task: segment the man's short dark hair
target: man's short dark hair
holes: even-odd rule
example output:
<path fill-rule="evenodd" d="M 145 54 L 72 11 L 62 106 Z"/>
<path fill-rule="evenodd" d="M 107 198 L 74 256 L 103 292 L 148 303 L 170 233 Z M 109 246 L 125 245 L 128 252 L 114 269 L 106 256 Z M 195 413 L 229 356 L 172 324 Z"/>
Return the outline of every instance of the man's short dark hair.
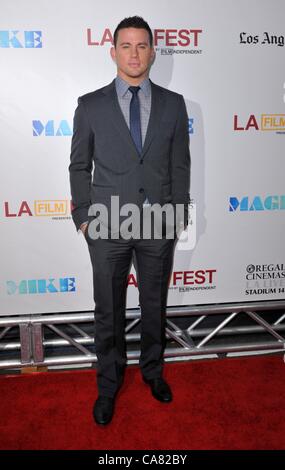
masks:
<path fill-rule="evenodd" d="M 134 17 L 128 17 L 122 20 L 118 25 L 115 30 L 114 35 L 114 46 L 116 47 L 117 43 L 118 35 L 119 30 L 126 28 L 131 28 L 144 29 L 148 32 L 150 45 L 152 48 L 153 42 L 153 35 L 151 30 L 147 22 L 141 17 L 137 16 L 132 16 Z"/>

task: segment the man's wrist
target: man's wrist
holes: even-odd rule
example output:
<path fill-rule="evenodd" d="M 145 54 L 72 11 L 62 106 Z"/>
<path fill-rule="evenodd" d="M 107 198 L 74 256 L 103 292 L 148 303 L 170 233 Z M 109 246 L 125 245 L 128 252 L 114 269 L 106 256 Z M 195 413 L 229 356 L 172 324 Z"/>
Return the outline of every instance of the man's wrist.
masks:
<path fill-rule="evenodd" d="M 88 225 L 88 221 L 87 221 L 85 222 L 84 222 L 80 225 L 79 230 L 80 231 L 84 234 L 87 226 Z"/>

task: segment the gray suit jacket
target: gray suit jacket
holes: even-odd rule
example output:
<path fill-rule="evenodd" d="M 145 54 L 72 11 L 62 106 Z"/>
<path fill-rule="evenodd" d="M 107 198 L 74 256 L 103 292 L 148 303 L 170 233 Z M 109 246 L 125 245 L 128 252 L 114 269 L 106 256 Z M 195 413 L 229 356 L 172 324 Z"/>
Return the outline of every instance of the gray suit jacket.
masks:
<path fill-rule="evenodd" d="M 188 120 L 183 96 L 151 83 L 152 93 L 151 112 L 142 154 L 139 156 L 118 102 L 114 80 L 111 84 L 80 97 L 74 117 L 74 123 L 69 170 L 73 208 L 72 215 L 76 228 L 89 219 L 88 210 L 91 204 L 95 202 L 104 204 L 109 208 L 112 195 L 118 195 L 120 204 L 131 203 L 141 207 L 147 197 L 151 204 L 156 203 L 183 203 L 187 212 L 189 200 L 190 170 L 190 162 Z"/>

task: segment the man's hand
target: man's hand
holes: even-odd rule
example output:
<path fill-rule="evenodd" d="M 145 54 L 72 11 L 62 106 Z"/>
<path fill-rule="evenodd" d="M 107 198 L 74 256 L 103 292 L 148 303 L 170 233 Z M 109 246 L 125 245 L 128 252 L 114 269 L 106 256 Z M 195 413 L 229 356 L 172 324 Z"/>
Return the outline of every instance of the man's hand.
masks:
<path fill-rule="evenodd" d="M 82 232 L 84 236 L 86 236 L 86 232 L 88 224 L 89 223 L 84 222 L 86 223 L 82 223 L 80 226 L 80 229 Z"/>

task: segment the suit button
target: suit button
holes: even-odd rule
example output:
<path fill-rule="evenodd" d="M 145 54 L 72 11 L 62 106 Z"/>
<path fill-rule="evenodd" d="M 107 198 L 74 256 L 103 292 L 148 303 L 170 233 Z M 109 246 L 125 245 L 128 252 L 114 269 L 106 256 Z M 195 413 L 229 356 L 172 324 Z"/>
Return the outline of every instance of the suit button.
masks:
<path fill-rule="evenodd" d="M 141 159 L 140 162 L 140 164 L 143 164 L 143 159 Z"/>
<path fill-rule="evenodd" d="M 140 188 L 139 191 L 141 193 L 143 193 L 144 192 L 144 188 Z"/>

